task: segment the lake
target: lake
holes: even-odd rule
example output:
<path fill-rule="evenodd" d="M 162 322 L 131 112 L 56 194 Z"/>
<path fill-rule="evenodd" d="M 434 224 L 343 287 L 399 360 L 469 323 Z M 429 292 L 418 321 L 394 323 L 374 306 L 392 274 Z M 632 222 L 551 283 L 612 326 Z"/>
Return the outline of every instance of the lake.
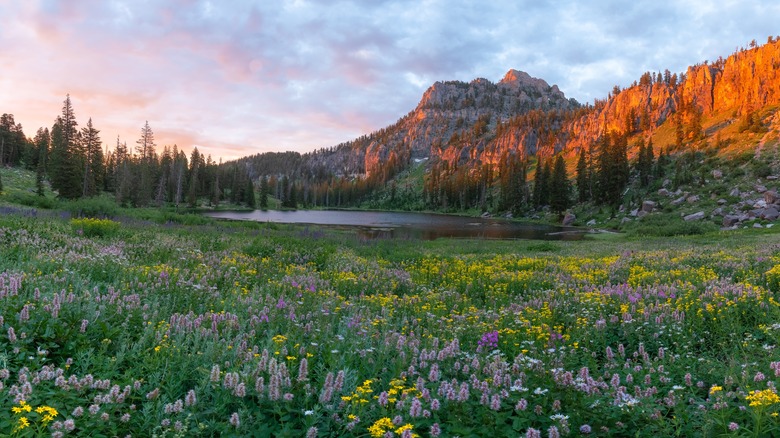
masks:
<path fill-rule="evenodd" d="M 439 238 L 524 239 L 549 240 L 580 240 L 585 231 L 579 228 L 552 226 L 524 223 L 495 218 L 468 217 L 426 213 L 368 211 L 314 210 L 279 211 L 274 210 L 257 210 L 249 212 L 235 212 L 225 211 L 204 213 L 208 216 L 221 219 L 294 224 L 308 224 L 332 227 L 353 229 L 363 238 L 402 238 L 431 240 Z"/>

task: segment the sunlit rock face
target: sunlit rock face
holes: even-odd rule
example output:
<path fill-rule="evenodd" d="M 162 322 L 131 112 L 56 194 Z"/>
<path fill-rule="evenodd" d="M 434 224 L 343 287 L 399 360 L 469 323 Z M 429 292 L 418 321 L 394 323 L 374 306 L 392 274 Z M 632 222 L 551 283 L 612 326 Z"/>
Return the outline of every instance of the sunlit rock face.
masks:
<path fill-rule="evenodd" d="M 780 102 L 780 41 L 771 40 L 765 45 L 738 52 L 727 58 L 690 67 L 683 73 L 669 76 L 651 72 L 629 88 L 614 90 L 606 97 L 584 106 L 566 97 L 557 86 L 518 70 L 509 70 L 497 84 L 481 77 L 468 83 L 457 81 L 435 82 L 423 95 L 417 107 L 391 126 L 331 149 L 328 153 L 308 155 L 308 159 L 344 174 L 373 174 L 389 162 L 408 162 L 425 158 L 447 162 L 451 165 L 468 165 L 496 163 L 506 154 L 551 156 L 561 151 L 569 159 L 583 148 L 590 148 L 606 131 L 631 132 L 649 137 L 655 130 L 678 114 L 683 123 L 689 123 L 696 113 L 703 117 L 727 111 L 738 116 Z"/>

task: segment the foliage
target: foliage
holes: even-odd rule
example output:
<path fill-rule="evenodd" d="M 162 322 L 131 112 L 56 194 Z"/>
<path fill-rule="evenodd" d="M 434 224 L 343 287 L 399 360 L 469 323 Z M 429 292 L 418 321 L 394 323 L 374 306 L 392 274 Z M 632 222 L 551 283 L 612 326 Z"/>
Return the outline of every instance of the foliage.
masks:
<path fill-rule="evenodd" d="M 123 436 L 143 430 L 155 435 L 206 436 L 228 435 L 362 437 L 388 433 L 427 436 L 516 436 L 539 430 L 547 434 L 610 436 L 699 436 L 746 432 L 770 436 L 778 431 L 776 384 L 780 370 L 777 286 L 778 234 L 722 236 L 722 242 L 687 238 L 614 242 L 362 241 L 347 233 L 249 223 L 151 227 L 146 223 L 118 222 L 96 219 L 27 218 L 10 214 L 0 216 L 0 404 L 0 428 L 11 434 L 25 416 L 31 425 L 17 431 L 33 436 L 60 432 L 65 436 Z"/>
<path fill-rule="evenodd" d="M 119 209 L 114 200 L 108 197 L 102 196 L 103 197 L 85 198 L 68 201 L 62 204 L 62 208 L 68 211 L 75 217 L 112 217 L 117 215 Z"/>
<path fill-rule="evenodd" d="M 109 219 L 99 219 L 86 217 L 88 218 L 75 218 L 70 220 L 71 226 L 76 234 L 85 236 L 86 237 L 105 237 L 115 235 L 121 227 L 119 223 Z"/>

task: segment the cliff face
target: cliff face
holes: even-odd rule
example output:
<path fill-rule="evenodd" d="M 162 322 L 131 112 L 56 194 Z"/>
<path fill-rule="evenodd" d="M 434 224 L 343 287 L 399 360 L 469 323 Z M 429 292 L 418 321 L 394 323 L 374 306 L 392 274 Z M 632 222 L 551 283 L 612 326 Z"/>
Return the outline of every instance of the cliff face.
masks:
<path fill-rule="evenodd" d="M 436 82 L 425 92 L 416 108 L 393 125 L 322 153 L 308 155 L 308 159 L 320 163 L 340 174 L 373 174 L 391 159 L 406 161 L 417 158 L 448 161 L 452 164 L 469 165 L 496 162 L 506 153 L 528 156 L 538 154 L 549 156 L 562 151 L 569 156 L 595 143 L 604 132 L 613 131 L 649 135 L 677 113 L 686 121 L 696 113 L 705 116 L 726 111 L 741 114 L 780 103 L 780 40 L 770 39 L 766 45 L 743 50 L 725 59 L 690 67 L 680 75 L 646 73 L 639 82 L 628 88 L 614 91 L 605 99 L 584 107 L 568 98 L 555 86 L 517 70 L 510 70 L 497 84 L 481 78 L 467 83 L 458 81 Z"/>

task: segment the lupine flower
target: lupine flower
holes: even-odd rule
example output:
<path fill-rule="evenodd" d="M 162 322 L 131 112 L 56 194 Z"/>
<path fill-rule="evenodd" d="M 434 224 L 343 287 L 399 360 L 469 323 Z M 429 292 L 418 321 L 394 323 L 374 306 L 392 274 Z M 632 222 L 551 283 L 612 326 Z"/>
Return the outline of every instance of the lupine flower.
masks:
<path fill-rule="evenodd" d="M 235 413 L 232 413 L 229 420 L 229 424 L 235 428 L 239 428 L 241 423 L 240 420 L 239 414 L 237 412 L 233 412 Z"/>

